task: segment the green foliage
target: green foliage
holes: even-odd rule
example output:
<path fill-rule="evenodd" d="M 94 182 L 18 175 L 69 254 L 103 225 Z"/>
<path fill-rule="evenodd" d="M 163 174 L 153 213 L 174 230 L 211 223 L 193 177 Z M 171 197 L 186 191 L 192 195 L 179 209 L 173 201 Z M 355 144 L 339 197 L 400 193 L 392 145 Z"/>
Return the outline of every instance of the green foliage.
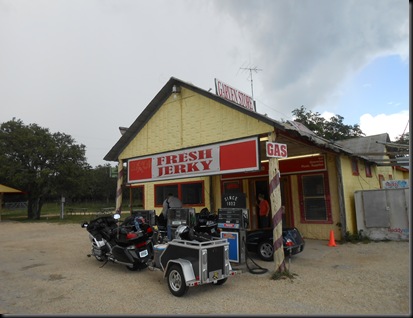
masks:
<path fill-rule="evenodd" d="M 343 123 L 344 117 L 337 115 L 332 117 L 328 120 L 324 119 L 319 112 L 313 113 L 311 110 L 307 111 L 305 107 L 301 106 L 300 108 L 292 111 L 292 113 L 294 116 L 294 120 L 303 124 L 317 135 L 326 139 L 333 141 L 341 140 L 365 135 L 361 130 L 358 124 L 352 125 L 347 125 Z"/>
<path fill-rule="evenodd" d="M 408 132 L 404 133 L 398 136 L 394 142 L 400 144 L 405 145 L 409 145 L 410 135 L 410 134 L 411 133 Z"/>
<path fill-rule="evenodd" d="M 13 119 L 0 125 L 0 182 L 25 191 L 28 203 L 28 219 L 39 219 L 43 203 L 47 196 L 75 192 L 80 189 L 85 179 L 84 172 L 90 169 L 85 157 L 85 146 L 75 144 L 73 138 L 63 133 L 50 133 L 48 129 L 34 124 L 25 125 L 22 121 Z"/>

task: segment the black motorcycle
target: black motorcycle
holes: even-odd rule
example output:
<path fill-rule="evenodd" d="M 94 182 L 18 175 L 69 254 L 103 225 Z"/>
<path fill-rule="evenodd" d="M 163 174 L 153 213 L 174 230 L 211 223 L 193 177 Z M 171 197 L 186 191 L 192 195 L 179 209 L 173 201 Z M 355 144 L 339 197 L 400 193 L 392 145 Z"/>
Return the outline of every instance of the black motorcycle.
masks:
<path fill-rule="evenodd" d="M 102 267 L 109 261 L 125 265 L 129 270 L 134 271 L 144 269 L 152 262 L 153 256 L 153 228 L 141 217 L 129 216 L 119 225 L 120 214 L 115 215 L 103 216 L 98 217 L 89 222 L 84 222 L 80 227 L 86 228 L 89 233 L 89 238 L 92 244 L 91 252 L 88 256 L 94 256 L 99 262 L 105 262 Z"/>

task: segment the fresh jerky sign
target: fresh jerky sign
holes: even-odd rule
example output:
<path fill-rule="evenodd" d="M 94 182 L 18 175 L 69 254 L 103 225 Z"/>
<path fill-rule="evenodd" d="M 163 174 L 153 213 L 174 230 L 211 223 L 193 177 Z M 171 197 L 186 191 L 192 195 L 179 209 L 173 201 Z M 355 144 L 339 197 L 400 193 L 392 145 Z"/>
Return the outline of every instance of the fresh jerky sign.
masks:
<path fill-rule="evenodd" d="M 128 159 L 128 183 L 134 183 L 161 180 L 165 180 L 218 174 L 225 173 L 232 173 L 244 171 L 255 171 L 259 170 L 259 162 L 258 139 L 254 137 L 235 141 L 193 148 L 150 156 Z"/>
<path fill-rule="evenodd" d="M 217 79 L 215 79 L 215 83 L 216 93 L 220 97 L 235 103 L 244 108 L 248 109 L 252 111 L 255 111 L 255 106 L 252 97 L 224 83 Z"/>

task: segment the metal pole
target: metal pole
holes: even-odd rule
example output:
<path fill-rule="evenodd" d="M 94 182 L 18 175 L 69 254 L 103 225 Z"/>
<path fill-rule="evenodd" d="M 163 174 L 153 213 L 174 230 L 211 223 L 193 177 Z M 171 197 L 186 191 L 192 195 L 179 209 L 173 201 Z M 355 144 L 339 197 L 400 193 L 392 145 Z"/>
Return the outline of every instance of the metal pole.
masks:
<path fill-rule="evenodd" d="M 64 210 L 65 196 L 64 198 L 62 194 L 61 201 L 61 219 L 64 219 Z"/>

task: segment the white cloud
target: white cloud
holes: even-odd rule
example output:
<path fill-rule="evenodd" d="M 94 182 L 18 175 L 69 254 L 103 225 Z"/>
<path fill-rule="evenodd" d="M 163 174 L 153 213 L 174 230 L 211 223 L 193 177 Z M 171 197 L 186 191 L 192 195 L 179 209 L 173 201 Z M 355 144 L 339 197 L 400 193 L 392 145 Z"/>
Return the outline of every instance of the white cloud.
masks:
<path fill-rule="evenodd" d="M 336 116 L 337 115 L 333 113 L 328 111 L 324 111 L 320 116 L 324 118 L 324 119 L 329 121 L 331 118 L 332 117 Z"/>
<path fill-rule="evenodd" d="M 404 132 L 409 132 L 409 127 L 408 123 L 409 119 L 409 111 L 403 111 L 398 113 L 392 114 L 381 114 L 374 116 L 370 114 L 363 114 L 360 118 L 360 129 L 367 135 L 374 135 L 384 133 L 388 133 L 391 141 L 395 140 Z"/>

